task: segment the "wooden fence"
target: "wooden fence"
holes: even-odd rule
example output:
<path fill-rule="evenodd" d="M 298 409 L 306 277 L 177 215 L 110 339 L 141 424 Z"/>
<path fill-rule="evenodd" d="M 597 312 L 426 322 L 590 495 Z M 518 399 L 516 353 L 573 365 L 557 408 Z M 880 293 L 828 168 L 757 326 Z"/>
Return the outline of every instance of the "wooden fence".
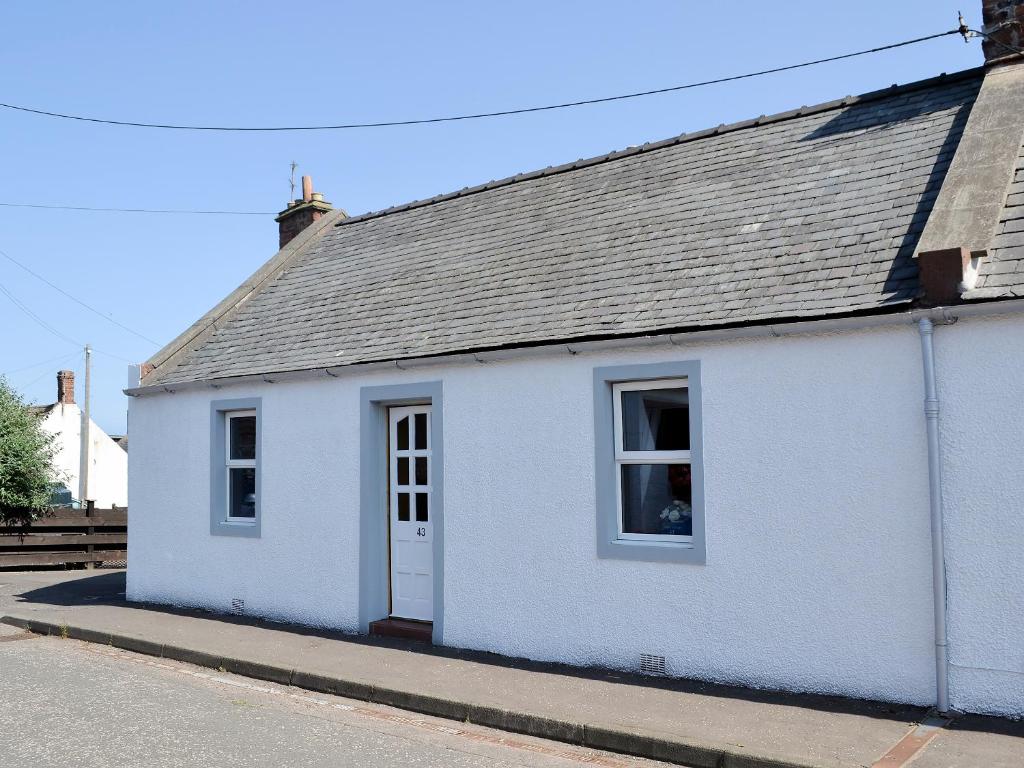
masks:
<path fill-rule="evenodd" d="M 46 566 L 73 564 L 84 564 L 88 568 L 100 563 L 125 560 L 127 544 L 127 509 L 97 509 L 91 507 L 87 509 L 54 508 L 49 514 L 35 521 L 28 527 L 0 527 L 0 568 Z"/>

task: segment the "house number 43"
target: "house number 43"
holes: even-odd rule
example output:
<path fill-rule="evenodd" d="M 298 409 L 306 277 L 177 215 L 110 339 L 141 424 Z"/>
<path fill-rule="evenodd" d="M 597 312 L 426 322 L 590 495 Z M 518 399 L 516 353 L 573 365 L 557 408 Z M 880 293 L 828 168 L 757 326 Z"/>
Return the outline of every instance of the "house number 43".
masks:
<path fill-rule="evenodd" d="M 425 537 L 426 535 L 426 531 L 424 527 L 418 527 L 416 531 L 416 535 L 419 537 Z"/>

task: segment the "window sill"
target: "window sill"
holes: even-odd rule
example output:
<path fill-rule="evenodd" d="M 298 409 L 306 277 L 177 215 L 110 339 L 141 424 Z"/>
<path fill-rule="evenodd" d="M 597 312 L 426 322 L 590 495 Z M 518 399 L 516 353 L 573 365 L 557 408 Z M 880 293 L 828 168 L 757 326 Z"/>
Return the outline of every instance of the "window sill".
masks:
<path fill-rule="evenodd" d="M 229 519 L 216 521 L 211 524 L 211 535 L 230 536 L 238 537 L 259 538 L 261 534 L 259 520 Z"/>
<path fill-rule="evenodd" d="M 605 559 L 620 559 L 655 562 L 670 562 L 703 565 L 707 561 L 703 548 L 698 548 L 693 541 L 674 542 L 658 541 L 645 541 L 633 539 L 614 539 L 607 542 L 598 542 L 598 557 Z"/>

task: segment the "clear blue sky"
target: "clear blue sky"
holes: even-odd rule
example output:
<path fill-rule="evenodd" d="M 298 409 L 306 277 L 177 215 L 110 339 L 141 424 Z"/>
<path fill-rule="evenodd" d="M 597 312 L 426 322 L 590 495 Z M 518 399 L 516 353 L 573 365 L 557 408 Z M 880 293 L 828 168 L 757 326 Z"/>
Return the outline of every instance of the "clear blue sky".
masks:
<path fill-rule="evenodd" d="M 649 89 L 798 62 L 955 28 L 956 6 L 925 0 L 850 3 L 798 2 L 534 2 L 274 3 L 248 2 L 103 3 L 4 3 L 0 10 L 0 101 L 55 111 L 127 120 L 216 124 L 307 124 L 433 116 L 565 101 Z M 980 65 L 980 45 L 953 36 L 900 50 L 741 83 L 557 112 L 432 126 L 292 134 L 210 134 L 98 126 L 0 110 L 0 146 L 3 150 L 0 202 L 94 206 L 279 211 L 289 199 L 289 163 L 294 159 L 333 204 L 358 213 L 680 133 Z M 201 216 L 79 212 L 0 207 L 0 249 L 110 316 L 161 344 L 173 338 L 248 276 L 277 249 L 273 216 Z M 0 294 L 0 370 L 33 403 L 53 403 L 57 368 L 83 369 L 79 342 L 95 346 L 93 412 L 108 433 L 125 430 L 127 361 L 143 361 L 158 348 L 81 308 L 0 257 L 0 283 L 71 342 L 47 331 Z M 980 26 L 980 0 L 958 0 L 973 25 Z"/>

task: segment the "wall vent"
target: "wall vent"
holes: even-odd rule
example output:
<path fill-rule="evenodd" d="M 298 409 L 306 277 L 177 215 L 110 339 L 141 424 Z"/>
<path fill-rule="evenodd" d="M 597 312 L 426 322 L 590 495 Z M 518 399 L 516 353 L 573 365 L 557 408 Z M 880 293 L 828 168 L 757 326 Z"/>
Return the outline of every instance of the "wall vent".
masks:
<path fill-rule="evenodd" d="M 231 613 L 236 615 L 240 615 L 244 614 L 245 608 L 245 603 L 244 599 L 238 598 L 233 598 L 231 601 Z"/>
<path fill-rule="evenodd" d="M 660 655 L 646 654 L 640 654 L 640 673 L 650 675 L 666 675 L 666 658 Z"/>

